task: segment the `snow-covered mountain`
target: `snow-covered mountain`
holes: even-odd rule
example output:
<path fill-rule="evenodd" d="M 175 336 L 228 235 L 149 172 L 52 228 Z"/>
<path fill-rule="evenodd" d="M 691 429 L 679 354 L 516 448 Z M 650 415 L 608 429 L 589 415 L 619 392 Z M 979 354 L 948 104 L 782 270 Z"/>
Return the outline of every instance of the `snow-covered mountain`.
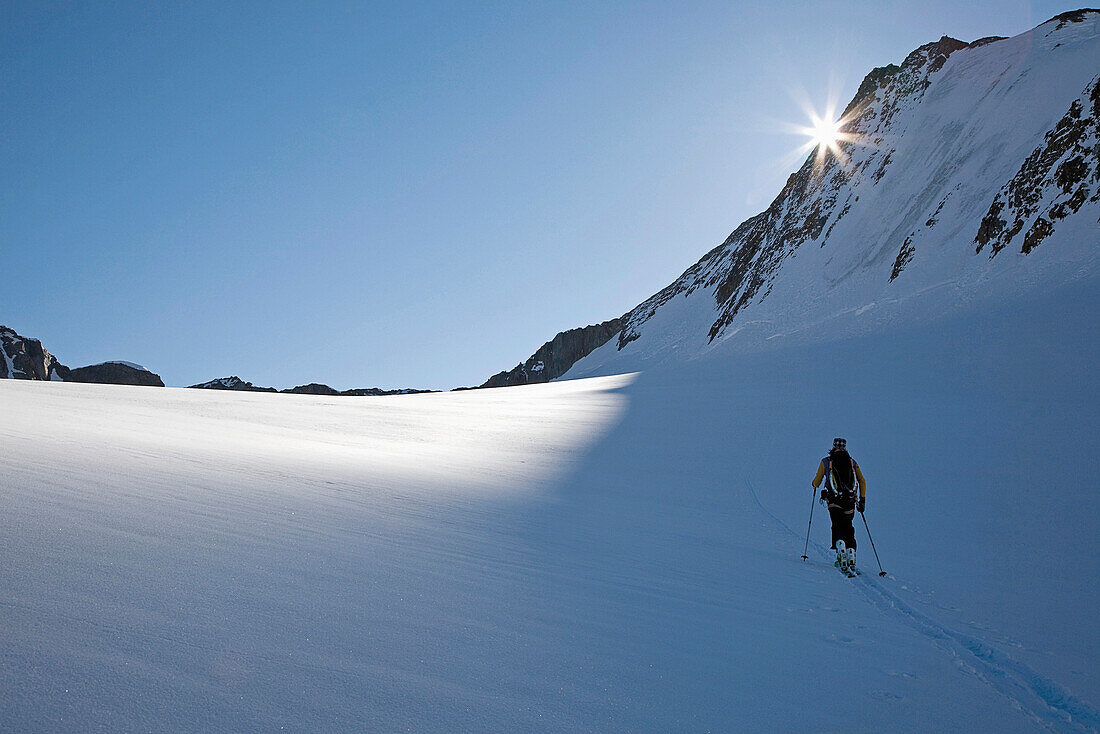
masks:
<path fill-rule="evenodd" d="M 228 377 L 220 378 L 189 386 L 194 389 L 230 390 L 239 391 L 266 392 L 277 392 L 276 388 L 268 387 L 259 387 L 250 382 L 243 380 L 237 376 L 233 375 Z"/>
<path fill-rule="evenodd" d="M 625 315 L 619 336 L 574 365 L 567 378 L 627 372 L 667 361 L 696 358 L 718 347 L 743 351 L 850 336 L 943 315 L 985 298 L 1063 282 L 1094 272 L 1100 241 L 1100 11 L 1067 12 L 1020 36 L 964 42 L 945 37 L 911 52 L 902 63 L 873 70 L 844 111 L 840 154 L 812 152 L 767 210 L 749 219 L 675 281 Z"/>
<path fill-rule="evenodd" d="M 1100 448 L 1096 169 L 1096 12 L 1066 15 L 1018 38 L 965 45 L 945 39 L 870 77 L 853 102 L 850 130 L 879 131 L 877 146 L 848 146 L 849 162 L 797 173 L 771 209 L 746 223 L 673 286 L 630 313 L 622 334 L 575 365 L 595 372 L 650 365 L 642 374 L 366 400 L 291 399 L 259 392 L 124 388 L 0 379 L 1 610 L 0 731 L 373 731 L 1100 732 L 1099 626 L 1100 514 L 1093 483 Z M 866 515 L 856 525 L 863 576 L 845 579 L 830 566 L 828 519 L 808 482 L 835 435 L 845 435 L 869 482 Z"/>

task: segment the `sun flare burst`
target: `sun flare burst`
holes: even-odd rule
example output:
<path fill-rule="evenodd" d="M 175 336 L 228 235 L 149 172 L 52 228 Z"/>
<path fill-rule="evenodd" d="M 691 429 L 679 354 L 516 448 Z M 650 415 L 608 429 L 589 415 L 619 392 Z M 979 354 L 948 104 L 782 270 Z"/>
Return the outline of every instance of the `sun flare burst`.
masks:
<path fill-rule="evenodd" d="M 847 163 L 847 155 L 842 144 L 854 141 L 854 136 L 844 130 L 847 120 L 837 117 L 834 109 L 830 108 L 822 115 L 809 111 L 810 125 L 801 127 L 799 131 L 810 139 L 800 149 L 804 152 L 816 149 L 815 160 L 815 166 L 819 168 L 825 163 L 826 159 L 830 155 L 842 165 Z"/>
<path fill-rule="evenodd" d="M 839 130 L 839 121 L 832 121 L 827 118 L 816 118 L 812 120 L 812 128 L 811 137 L 817 146 L 824 146 L 829 149 L 834 149 L 838 148 L 839 137 L 841 134 Z"/>

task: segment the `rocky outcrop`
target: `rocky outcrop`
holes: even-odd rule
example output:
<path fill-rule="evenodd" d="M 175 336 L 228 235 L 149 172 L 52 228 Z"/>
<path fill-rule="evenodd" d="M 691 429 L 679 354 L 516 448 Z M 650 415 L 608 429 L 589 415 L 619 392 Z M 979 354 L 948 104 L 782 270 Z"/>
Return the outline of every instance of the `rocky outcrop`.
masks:
<path fill-rule="evenodd" d="M 229 376 L 190 386 L 190 388 L 202 389 L 261 392 L 331 396 L 380 396 L 410 394 L 432 392 L 431 390 L 405 389 L 386 390 L 378 388 L 361 388 L 339 391 L 325 384 L 313 383 L 298 386 L 288 389 L 280 390 L 270 387 L 259 387 L 236 376 Z"/>
<path fill-rule="evenodd" d="M 115 361 L 71 369 L 62 364 L 44 348 L 39 340 L 23 337 L 8 327 L 0 326 L 0 350 L 3 360 L 0 364 L 0 378 L 60 381 L 164 387 L 164 383 L 159 376 L 139 365 L 127 362 Z"/>
<path fill-rule="evenodd" d="M 34 380 L 68 380 L 69 370 L 44 348 L 40 340 L 23 337 L 8 327 L 0 325 L 0 349 L 2 360 L 0 364 L 0 378 Z"/>
<path fill-rule="evenodd" d="M 437 392 L 432 390 L 416 389 L 402 389 L 386 390 L 378 388 L 357 388 L 341 391 L 339 394 L 343 396 L 380 396 L 401 395 Z"/>
<path fill-rule="evenodd" d="M 103 363 L 72 369 L 69 376 L 63 379 L 74 382 L 142 386 L 164 387 L 164 383 L 158 375 L 138 365 L 124 362 L 107 362 Z"/>
<path fill-rule="evenodd" d="M 206 382 L 189 386 L 189 388 L 196 389 L 206 389 L 240 391 L 271 392 L 278 392 L 275 388 L 255 386 L 253 383 L 244 381 L 236 375 L 224 378 L 219 378 Z"/>
<path fill-rule="evenodd" d="M 332 396 L 337 396 L 342 393 L 327 385 L 316 383 L 310 383 L 310 384 L 298 386 L 290 389 L 285 389 L 280 392 L 284 393 Z"/>
<path fill-rule="evenodd" d="M 488 379 L 481 387 L 498 387 L 547 382 L 561 376 L 576 362 L 604 344 L 620 332 L 622 325 L 621 319 L 614 319 L 599 324 L 570 330 L 558 333 L 552 340 L 547 342 L 526 361 L 510 371 L 501 372 Z"/>
<path fill-rule="evenodd" d="M 1005 184 L 995 197 L 975 236 L 976 252 L 981 253 L 986 246 L 990 245 L 990 258 L 995 256 L 1015 241 L 1019 241 L 1021 253 L 1028 254 L 1053 232 L 1058 222 L 1079 211 L 1084 203 L 1100 201 L 1100 76 L 1096 76 L 1072 104 L 1057 125 L 1046 134 L 1044 142 L 1026 159 L 1013 179 Z"/>

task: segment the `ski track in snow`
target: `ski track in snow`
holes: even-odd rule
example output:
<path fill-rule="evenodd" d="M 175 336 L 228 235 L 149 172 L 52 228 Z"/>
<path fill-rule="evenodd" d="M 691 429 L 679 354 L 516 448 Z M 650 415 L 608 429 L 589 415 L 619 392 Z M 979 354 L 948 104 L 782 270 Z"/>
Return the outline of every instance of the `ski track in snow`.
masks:
<path fill-rule="evenodd" d="M 1035 723 L 1050 731 L 1081 732 L 1100 732 L 1100 711 L 1074 696 L 1061 685 L 1039 674 L 989 643 L 952 629 L 916 610 L 868 574 L 864 573 L 852 581 L 870 603 L 882 612 L 894 616 L 950 654 L 960 668 L 973 675 L 1009 700 L 1012 706 L 1025 714 Z M 749 479 L 744 479 L 755 505 L 785 531 L 798 538 L 804 537 L 764 506 Z M 819 559 L 827 562 L 834 554 L 814 540 L 811 544 Z"/>
<path fill-rule="evenodd" d="M 1 382 L 0 487 L 5 493 L 0 641 L 0 729 L 7 731 L 179 730 L 418 731 L 1096 731 L 1097 512 L 1088 488 L 1097 452 L 1097 281 L 1088 281 L 925 328 L 817 347 L 705 360 L 639 376 L 401 398 L 327 399 L 112 386 Z M 890 568 L 905 574 L 906 588 L 873 577 L 847 580 L 825 566 L 795 561 L 806 533 L 803 490 L 815 442 L 846 433 L 875 486 L 876 533 Z M 956 481 L 924 485 L 923 460 L 932 454 Z M 839 671 L 855 671 L 853 696 L 826 696 Z M 998 551 L 1010 531 L 1020 555 Z M 1047 543 L 1052 532 L 1076 543 Z"/>

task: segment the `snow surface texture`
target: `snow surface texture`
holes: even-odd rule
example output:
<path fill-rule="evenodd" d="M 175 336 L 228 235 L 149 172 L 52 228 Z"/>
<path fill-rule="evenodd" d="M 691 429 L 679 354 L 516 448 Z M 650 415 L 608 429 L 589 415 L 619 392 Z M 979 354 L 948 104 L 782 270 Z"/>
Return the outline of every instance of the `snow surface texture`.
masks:
<path fill-rule="evenodd" d="M 360 399 L 14 381 L 0 381 L 0 485 L 5 500 L 0 536 L 0 731 L 867 731 L 1098 731 L 1100 522 L 1094 487 L 1097 445 L 1097 280 L 1088 279 L 926 326 L 826 344 L 698 359 L 675 370 L 481 391 Z M 856 523 L 862 577 L 848 580 L 830 566 L 827 515 L 816 506 L 808 563 L 802 560 L 814 469 L 835 435 L 844 435 L 869 479 L 867 518 L 888 577 L 881 579 L 862 523 Z"/>
<path fill-rule="evenodd" d="M 901 66 L 872 73 L 852 104 L 846 130 L 855 136 L 843 164 L 831 156 L 817 169 L 812 154 L 767 211 L 747 221 L 679 279 L 626 315 L 622 335 L 576 363 L 565 376 L 572 378 L 629 372 L 698 357 L 729 342 L 744 352 L 869 333 L 943 316 L 977 301 L 995 301 L 1009 293 L 1095 273 L 1100 230 L 1100 12 L 1085 12 L 1071 20 L 1054 20 L 1018 37 L 967 47 L 948 38 L 914 51 Z"/>

